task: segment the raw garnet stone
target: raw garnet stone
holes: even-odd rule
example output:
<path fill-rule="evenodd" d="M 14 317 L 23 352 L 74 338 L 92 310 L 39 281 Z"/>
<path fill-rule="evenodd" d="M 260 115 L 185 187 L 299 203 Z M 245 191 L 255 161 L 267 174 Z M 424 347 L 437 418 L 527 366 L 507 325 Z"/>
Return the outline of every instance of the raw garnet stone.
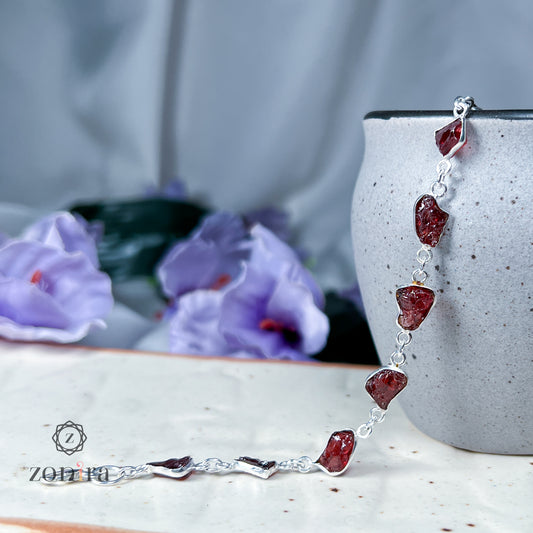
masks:
<path fill-rule="evenodd" d="M 316 462 L 323 466 L 328 472 L 335 473 L 343 471 L 348 464 L 355 447 L 355 436 L 352 430 L 345 430 L 335 432 L 331 435 L 324 451 Z"/>
<path fill-rule="evenodd" d="M 427 316 L 435 300 L 435 293 L 429 288 L 417 285 L 412 285 L 399 288 L 396 292 L 396 297 L 400 311 L 398 318 L 398 322 L 399 326 L 406 330 L 416 330 Z"/>
<path fill-rule="evenodd" d="M 162 467 L 171 470 L 178 469 L 176 470 L 184 469 L 192 463 L 192 456 L 185 456 L 181 458 L 174 458 L 168 459 L 164 461 L 152 462 L 146 463 L 153 466 Z M 192 469 L 191 471 L 182 476 L 179 480 L 184 480 L 188 478 L 192 473 Z M 154 475 L 159 476 L 164 475 L 154 472 Z"/>
<path fill-rule="evenodd" d="M 417 200 L 415 207 L 415 226 L 416 232 L 422 244 L 435 247 L 439 241 L 449 216 L 448 214 L 439 207 L 435 198 L 430 195 L 424 195 Z"/>
<path fill-rule="evenodd" d="M 437 146 L 442 155 L 445 156 L 453 149 L 460 139 L 462 131 L 462 124 L 460 119 L 457 119 L 435 132 L 435 138 Z"/>
<path fill-rule="evenodd" d="M 367 381 L 365 387 L 368 393 L 381 409 L 387 410 L 389 404 L 394 397 L 406 387 L 407 383 L 407 375 L 400 371 L 388 368 L 384 368 L 371 375 Z"/>
<path fill-rule="evenodd" d="M 169 469 L 178 469 L 183 468 L 189 465 L 192 460 L 191 456 L 186 456 L 178 459 L 174 458 L 168 459 L 164 461 L 152 462 L 147 463 L 148 465 L 157 466 L 163 467 Z"/>
<path fill-rule="evenodd" d="M 267 471 L 275 467 L 277 462 L 273 461 L 264 461 L 259 459 L 246 456 L 242 456 L 237 459 L 237 461 L 243 462 L 249 465 L 260 468 Z"/>

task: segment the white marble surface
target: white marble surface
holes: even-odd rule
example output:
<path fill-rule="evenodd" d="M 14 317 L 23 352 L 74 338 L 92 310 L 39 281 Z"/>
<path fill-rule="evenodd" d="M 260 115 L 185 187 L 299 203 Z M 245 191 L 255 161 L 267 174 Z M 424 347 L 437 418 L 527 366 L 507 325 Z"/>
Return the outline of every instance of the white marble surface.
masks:
<path fill-rule="evenodd" d="M 280 473 L 265 481 L 240 474 L 221 476 L 194 475 L 184 482 L 158 478 L 145 479 L 107 488 L 86 484 L 52 487 L 29 481 L 31 465 L 72 466 L 81 459 L 86 466 L 101 464 L 136 464 L 190 454 L 197 460 L 212 456 L 228 460 L 242 454 L 276 460 L 308 454 L 317 458 L 332 431 L 364 422 L 371 403 L 362 387 L 368 368 L 324 365 L 222 360 L 0 342 L 0 426 L 0 531 L 23 531 L 19 526 L 6 525 L 5 517 L 46 520 L 151 531 L 316 531 L 429 532 L 433 531 L 532 532 L 533 518 L 530 501 L 533 490 L 533 457 L 478 454 L 455 449 L 423 435 L 409 423 L 397 402 L 391 406 L 386 420 L 369 440 L 359 442 L 352 468 L 339 479 L 320 473 L 305 475 Z M 70 419 L 83 426 L 88 438 L 84 450 L 70 457 L 56 450 L 52 438 L 55 426 Z M 44 531 L 45 523 L 35 521 L 31 527 Z"/>

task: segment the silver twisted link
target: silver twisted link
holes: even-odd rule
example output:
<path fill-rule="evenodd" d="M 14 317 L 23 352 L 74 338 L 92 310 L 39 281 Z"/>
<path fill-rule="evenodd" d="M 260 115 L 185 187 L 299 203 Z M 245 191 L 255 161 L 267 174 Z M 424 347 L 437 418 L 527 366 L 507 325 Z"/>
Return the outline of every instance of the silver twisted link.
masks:
<path fill-rule="evenodd" d="M 116 484 L 124 480 L 139 478 L 152 473 L 149 465 L 143 464 L 144 465 L 119 467 L 112 465 L 105 465 L 92 469 L 90 481 L 95 484 L 102 485 L 109 485 Z"/>
<path fill-rule="evenodd" d="M 370 414 L 369 419 L 366 423 L 360 425 L 355 432 L 357 437 L 363 439 L 369 438 L 373 431 L 373 425 L 381 423 L 384 419 L 387 412 L 379 407 L 375 406 L 370 410 Z"/>
<path fill-rule="evenodd" d="M 301 457 L 296 459 L 290 459 L 282 461 L 278 464 L 278 469 L 281 471 L 289 471 L 303 473 L 307 473 L 316 468 L 315 464 L 310 457 L 306 456 Z"/>
<path fill-rule="evenodd" d="M 120 467 L 112 465 L 105 465 L 97 468 L 98 473 L 97 477 L 100 473 L 107 472 L 107 480 L 98 482 L 98 476 L 96 479 L 92 479 L 93 482 L 97 484 L 104 484 L 111 485 L 116 484 L 122 481 L 126 476 L 126 472 L 125 467 Z M 127 468 L 132 468 L 131 466 Z"/>
<path fill-rule="evenodd" d="M 236 468 L 236 462 L 225 462 L 220 459 L 216 458 L 209 458 L 194 464 L 193 469 L 197 471 L 200 471 L 208 473 L 223 473 L 230 472 Z"/>

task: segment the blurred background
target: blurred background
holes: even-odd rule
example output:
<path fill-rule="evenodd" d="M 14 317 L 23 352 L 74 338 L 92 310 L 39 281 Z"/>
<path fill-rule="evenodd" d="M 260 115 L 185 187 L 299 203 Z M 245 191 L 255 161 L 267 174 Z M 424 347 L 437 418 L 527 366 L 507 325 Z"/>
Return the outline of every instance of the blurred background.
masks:
<path fill-rule="evenodd" d="M 364 151 L 362 117 L 371 110 L 418 109 L 450 109 L 454 96 L 471 94 L 482 108 L 533 108 L 533 4 L 527 1 L 451 0 L 219 0 L 1 0 L 0 5 L 0 230 L 13 234 L 39 214 L 85 202 L 138 197 L 151 186 L 161 187 L 178 177 L 186 184 L 189 196 L 211 208 L 245 211 L 273 205 L 288 211 L 295 244 L 311 252 L 314 276 L 325 290 L 349 288 L 355 281 L 350 234 L 350 198 Z"/>

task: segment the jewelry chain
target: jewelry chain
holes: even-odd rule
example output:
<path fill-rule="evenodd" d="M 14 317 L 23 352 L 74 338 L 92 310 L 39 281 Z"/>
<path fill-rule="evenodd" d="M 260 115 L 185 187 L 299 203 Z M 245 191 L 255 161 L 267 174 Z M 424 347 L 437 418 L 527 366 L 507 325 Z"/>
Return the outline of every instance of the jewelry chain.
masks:
<path fill-rule="evenodd" d="M 74 470 L 69 472 L 69 478 L 65 480 L 62 471 L 55 471 L 53 476 L 43 476 L 40 481 L 46 484 L 63 484 L 78 481 L 89 481 L 101 485 L 111 485 L 126 480 L 152 475 L 153 471 L 150 463 L 137 466 L 125 466 L 105 465 L 94 468 Z M 227 462 L 217 458 L 209 458 L 197 463 L 192 463 L 182 477 L 193 471 L 222 474 L 239 470 L 239 461 Z M 443 197 L 447 191 L 447 187 L 444 181 L 451 173 L 452 165 L 449 154 L 437 163 L 437 179 L 431 184 L 430 191 L 435 198 Z M 404 350 L 411 342 L 412 338 L 411 332 L 398 325 L 400 329 L 396 336 L 396 347 L 390 357 L 390 365 L 397 368 L 406 364 L 406 356 Z M 423 285 L 429 275 L 425 268 L 432 259 L 433 255 L 430 245 L 423 244 L 416 254 L 416 259 L 420 266 L 412 272 L 412 283 Z M 290 472 L 307 473 L 318 468 L 317 463 L 307 456 L 303 456 L 299 458 L 285 460 L 275 464 L 277 470 Z M 371 436 L 375 425 L 383 422 L 387 411 L 378 406 L 370 409 L 368 420 L 355 430 L 355 437 L 365 439 Z M 473 98 L 469 97 L 457 97 L 454 102 L 454 117 L 464 122 L 471 110 L 476 109 Z"/>

